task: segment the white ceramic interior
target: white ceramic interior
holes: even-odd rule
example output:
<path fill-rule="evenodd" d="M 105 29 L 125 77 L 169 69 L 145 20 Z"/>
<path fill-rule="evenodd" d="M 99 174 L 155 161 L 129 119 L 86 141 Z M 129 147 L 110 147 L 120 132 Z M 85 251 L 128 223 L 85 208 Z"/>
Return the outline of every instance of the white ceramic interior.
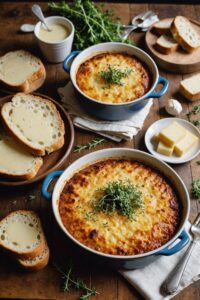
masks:
<path fill-rule="evenodd" d="M 182 231 L 185 226 L 185 223 L 189 216 L 190 204 L 188 192 L 183 182 L 177 173 L 169 166 L 165 163 L 157 159 L 151 155 L 142 151 L 126 148 L 114 148 L 110 149 L 105 149 L 98 151 L 93 152 L 80 158 L 71 164 L 63 173 L 59 178 L 54 188 L 52 196 L 52 206 L 55 217 L 59 225 L 66 235 L 70 237 L 75 243 L 89 251 L 102 256 L 123 259 L 144 257 L 149 255 L 154 254 L 160 250 L 165 248 L 174 241 L 175 241 Z M 67 230 L 62 223 L 59 213 L 58 206 L 59 197 L 62 190 L 66 182 L 74 173 L 88 165 L 96 161 L 113 157 L 123 157 L 132 159 L 137 160 L 143 162 L 152 167 L 160 171 L 173 185 L 181 202 L 183 207 L 181 224 L 177 232 L 171 240 L 167 243 L 161 247 L 152 251 L 142 254 L 127 256 L 111 255 L 102 253 L 94 250 L 84 245 L 74 238 Z"/>
<path fill-rule="evenodd" d="M 66 57 L 71 51 L 73 42 L 74 34 L 74 28 L 73 23 L 69 20 L 63 17 L 57 16 L 46 17 L 45 19 L 50 28 L 51 24 L 55 24 L 55 23 L 64 25 L 69 31 L 71 33 L 64 40 L 57 42 L 47 42 L 40 39 L 39 34 L 40 28 L 43 26 L 41 22 L 38 22 L 35 27 L 34 32 L 36 38 L 38 42 L 38 44 L 44 56 L 49 62 L 56 63 L 63 62 Z"/>
<path fill-rule="evenodd" d="M 113 42 L 109 42 L 107 43 L 103 43 L 92 46 L 84 50 L 77 55 L 74 59 L 71 66 L 70 72 L 70 76 L 73 84 L 76 89 L 84 96 L 98 103 L 100 102 L 84 94 L 78 86 L 76 82 L 76 74 L 79 67 L 82 63 L 91 57 L 92 57 L 98 54 L 108 52 L 122 52 L 135 56 L 146 65 L 150 72 L 151 87 L 150 89 L 146 94 L 139 98 L 129 102 L 128 101 L 128 105 L 129 104 L 134 101 L 134 103 L 135 103 L 141 99 L 144 98 L 154 90 L 156 86 L 158 79 L 159 76 L 158 69 L 155 63 L 151 57 L 145 52 L 139 48 L 128 44 L 122 43 Z M 126 105 L 127 103 L 103 103 L 103 104 L 108 105 L 112 105 L 117 106 Z"/>

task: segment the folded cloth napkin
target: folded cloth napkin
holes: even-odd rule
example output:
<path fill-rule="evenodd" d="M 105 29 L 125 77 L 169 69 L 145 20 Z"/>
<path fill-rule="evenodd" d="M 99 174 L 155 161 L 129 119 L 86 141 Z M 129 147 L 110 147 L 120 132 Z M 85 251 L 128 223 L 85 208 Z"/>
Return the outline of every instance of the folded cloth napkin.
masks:
<path fill-rule="evenodd" d="M 75 95 L 74 89 L 70 81 L 65 87 L 58 88 L 58 92 L 61 98 L 62 105 L 69 111 L 69 114 L 73 116 L 73 122 L 75 126 L 80 128 L 94 132 L 111 139 L 119 142 L 123 139 L 132 139 L 138 132 L 142 127 L 145 120 L 149 112 L 153 102 L 153 99 L 151 98 L 148 100 L 146 105 L 140 110 L 134 113 L 133 113 L 132 117 L 126 120 L 122 121 L 107 121 L 99 120 L 87 114 L 81 107 Z"/>
<path fill-rule="evenodd" d="M 152 300 L 165 300 L 170 299 L 176 295 L 167 295 L 162 291 L 161 287 L 167 277 L 170 273 L 175 267 L 186 250 L 188 246 L 186 246 L 183 250 L 171 256 L 163 256 L 161 257 L 151 264 L 142 269 L 133 270 L 129 271 L 119 271 L 129 282 L 132 285 L 136 288 L 145 299 Z M 200 279 L 200 242 L 198 242 L 193 250 L 192 254 L 187 265 L 179 286 L 178 290 L 176 294 L 192 283 Z M 190 223 L 185 226 L 189 229 Z"/>

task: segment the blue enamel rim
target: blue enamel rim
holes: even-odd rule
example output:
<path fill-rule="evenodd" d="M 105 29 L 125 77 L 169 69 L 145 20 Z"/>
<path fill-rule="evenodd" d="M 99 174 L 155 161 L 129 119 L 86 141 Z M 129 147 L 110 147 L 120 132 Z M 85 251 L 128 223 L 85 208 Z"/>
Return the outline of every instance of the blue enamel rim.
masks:
<path fill-rule="evenodd" d="M 174 254 L 178 252 L 186 246 L 190 240 L 189 234 L 184 229 L 180 234 L 175 241 L 171 242 L 173 243 L 171 244 L 165 248 L 159 251 L 154 253 L 154 255 L 160 255 L 169 256 Z M 49 192 L 48 190 L 49 186 L 53 179 L 60 176 L 64 171 L 65 170 L 59 170 L 49 173 L 47 176 L 44 180 L 42 184 L 42 191 L 41 189 L 42 195 L 43 197 L 50 201 L 52 197 L 52 192 Z M 176 244 L 173 246 L 174 242 Z"/>

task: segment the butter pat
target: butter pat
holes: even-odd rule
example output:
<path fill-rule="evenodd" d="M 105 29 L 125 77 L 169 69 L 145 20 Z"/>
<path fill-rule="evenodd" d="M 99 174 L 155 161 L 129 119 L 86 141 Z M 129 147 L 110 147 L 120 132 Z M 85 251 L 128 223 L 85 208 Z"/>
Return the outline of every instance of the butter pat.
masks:
<path fill-rule="evenodd" d="M 159 142 L 159 133 L 155 133 L 157 134 L 154 134 L 151 140 L 152 142 L 157 143 Z"/>
<path fill-rule="evenodd" d="M 159 137 L 160 141 L 162 141 L 162 142 L 170 147 L 172 147 L 180 141 L 186 134 L 186 129 L 180 125 L 176 122 L 172 122 L 170 125 L 165 128 L 160 132 Z"/>
<path fill-rule="evenodd" d="M 169 146 L 165 144 L 161 141 L 159 141 L 157 149 L 157 152 L 164 155 L 169 156 L 171 156 L 173 152 L 174 148 L 174 146 Z"/>
<path fill-rule="evenodd" d="M 176 144 L 174 148 L 174 152 L 179 156 L 181 156 L 187 152 L 189 150 L 198 142 L 199 138 L 192 134 L 191 132 L 187 131 L 186 130 L 186 135 Z"/>

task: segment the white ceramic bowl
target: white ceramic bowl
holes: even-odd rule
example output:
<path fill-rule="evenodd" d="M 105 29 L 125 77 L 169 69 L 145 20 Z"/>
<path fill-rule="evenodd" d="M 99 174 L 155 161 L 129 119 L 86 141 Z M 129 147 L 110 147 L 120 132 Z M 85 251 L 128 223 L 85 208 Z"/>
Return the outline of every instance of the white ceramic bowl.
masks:
<path fill-rule="evenodd" d="M 42 22 L 38 22 L 35 27 L 34 32 L 36 38 L 38 42 L 38 44 L 46 60 L 52 63 L 56 63 L 63 62 L 67 55 L 71 52 L 74 36 L 74 27 L 72 22 L 66 18 L 58 16 L 53 16 L 45 18 L 45 19 L 50 28 L 52 23 L 53 24 L 61 24 L 65 26 L 66 26 L 70 33 L 64 40 L 57 42 L 48 42 L 40 39 L 39 34 L 39 32 L 42 26 Z"/>

